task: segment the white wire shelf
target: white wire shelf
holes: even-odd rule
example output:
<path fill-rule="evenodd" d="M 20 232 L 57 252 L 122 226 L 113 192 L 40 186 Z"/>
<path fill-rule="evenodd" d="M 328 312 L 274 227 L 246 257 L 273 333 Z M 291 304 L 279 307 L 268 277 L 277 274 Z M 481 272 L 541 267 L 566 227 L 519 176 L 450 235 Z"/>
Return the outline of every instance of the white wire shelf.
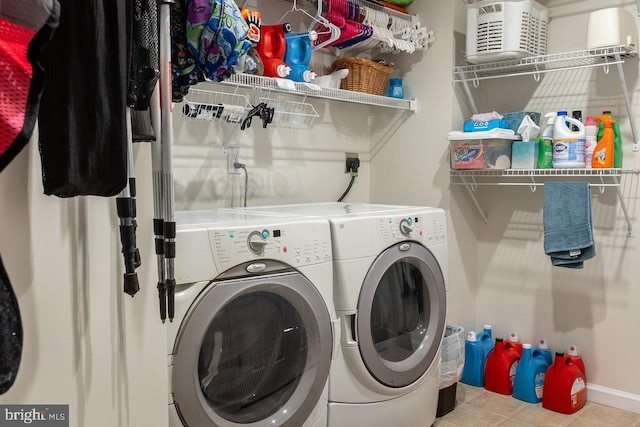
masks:
<path fill-rule="evenodd" d="M 286 79 L 274 78 L 244 74 L 236 74 L 219 84 L 246 88 L 268 90 L 266 91 L 278 92 L 316 98 L 385 107 L 411 111 L 415 112 L 417 108 L 417 100 L 398 99 L 394 98 L 338 89 L 325 88 L 312 84 L 295 82 Z"/>
<path fill-rule="evenodd" d="M 515 60 L 502 61 L 483 64 L 453 67 L 453 74 L 454 82 L 472 81 L 476 82 L 480 80 L 508 77 L 523 75 L 540 74 L 553 71 L 560 71 L 599 66 L 606 66 L 624 63 L 625 59 L 638 57 L 637 52 L 629 50 L 624 45 L 588 50 L 583 50 L 535 56 L 527 57 Z"/>
<path fill-rule="evenodd" d="M 532 192 L 538 187 L 555 178 L 564 180 L 581 179 L 588 182 L 591 187 L 596 187 L 603 193 L 606 187 L 615 187 L 619 202 L 623 211 L 627 225 L 627 235 L 632 236 L 632 226 L 630 217 L 620 188 L 621 184 L 620 179 L 623 173 L 639 173 L 638 170 L 615 168 L 592 169 L 580 168 L 569 168 L 565 169 L 516 169 L 462 170 L 450 170 L 451 185 L 463 185 L 467 191 L 478 211 L 485 225 L 489 224 L 488 219 L 475 195 L 479 186 L 528 186 Z"/>
<path fill-rule="evenodd" d="M 187 119 L 197 121 L 216 121 L 225 123 L 236 124 L 242 123 L 252 107 L 247 97 L 239 94 L 219 92 L 211 90 L 190 89 L 182 109 L 183 114 Z M 311 127 L 315 118 L 320 116 L 312 105 L 308 103 L 260 97 L 258 102 L 263 102 L 270 108 L 274 108 L 273 120 L 268 125 L 274 127 L 294 129 L 307 129 Z"/>
<path fill-rule="evenodd" d="M 485 64 L 461 66 L 453 68 L 453 81 L 462 83 L 471 105 L 471 109 L 474 114 L 479 112 L 469 85 L 470 81 L 477 88 L 481 80 L 527 75 L 532 75 L 538 82 L 542 73 L 573 70 L 581 68 L 602 67 L 607 74 L 610 66 L 616 66 L 618 72 L 633 137 L 633 152 L 640 152 L 640 142 L 634 121 L 634 117 L 624 71 L 622 65 L 626 59 L 638 58 L 638 52 L 621 45 L 609 47 L 528 57 L 516 60 L 494 62 Z"/>
<path fill-rule="evenodd" d="M 236 124 L 241 122 L 249 108 L 250 103 L 246 97 L 242 95 L 204 90 L 196 89 L 191 88 L 186 98 L 182 110 L 184 117 L 191 120 L 200 121 L 217 121 Z"/>
<path fill-rule="evenodd" d="M 275 99 L 261 97 L 260 101 L 275 109 L 273 119 L 269 126 L 292 129 L 307 129 L 311 127 L 314 121 L 319 115 L 315 109 L 311 104 L 302 102 L 283 101 Z"/>
<path fill-rule="evenodd" d="M 593 169 L 577 168 L 568 168 L 564 169 L 498 169 L 476 170 L 468 170 L 452 169 L 449 175 L 455 177 L 462 176 L 492 178 L 539 177 L 554 177 L 558 176 L 567 177 L 620 177 L 623 172 L 633 172 L 630 170 L 627 171 L 619 168 L 597 168 Z"/>

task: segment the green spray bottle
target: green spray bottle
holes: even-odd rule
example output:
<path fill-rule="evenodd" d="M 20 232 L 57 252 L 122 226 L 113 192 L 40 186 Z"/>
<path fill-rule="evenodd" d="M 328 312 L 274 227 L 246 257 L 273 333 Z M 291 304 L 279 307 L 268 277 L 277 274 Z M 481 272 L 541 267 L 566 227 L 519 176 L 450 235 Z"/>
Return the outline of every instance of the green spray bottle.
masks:
<path fill-rule="evenodd" d="M 542 169 L 553 168 L 553 132 L 554 124 L 557 114 L 556 112 L 551 112 L 546 114 L 543 118 L 547 118 L 547 122 L 546 126 L 543 130 L 541 136 L 537 139 L 539 143 L 538 157 L 537 168 Z"/>
<path fill-rule="evenodd" d="M 614 157 L 613 168 L 622 168 L 622 146 L 621 135 L 619 125 L 617 121 L 613 124 L 614 140 Z M 597 137 L 597 141 L 600 141 L 604 132 L 604 121 L 599 121 L 598 132 Z M 612 116 L 611 111 L 606 109 L 601 115 L 604 115 Z"/>

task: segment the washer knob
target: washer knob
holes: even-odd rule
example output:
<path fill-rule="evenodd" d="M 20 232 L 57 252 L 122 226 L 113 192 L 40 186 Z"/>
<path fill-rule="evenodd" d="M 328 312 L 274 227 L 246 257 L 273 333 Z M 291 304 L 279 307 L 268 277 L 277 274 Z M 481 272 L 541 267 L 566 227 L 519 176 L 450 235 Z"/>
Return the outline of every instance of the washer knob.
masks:
<path fill-rule="evenodd" d="M 263 238 L 261 232 L 252 232 L 249 236 L 247 240 L 247 244 L 250 251 L 256 254 L 262 254 L 264 251 L 265 246 L 266 248 L 267 242 Z"/>
<path fill-rule="evenodd" d="M 405 235 L 409 235 L 412 230 L 412 228 L 408 220 L 407 219 L 403 219 L 400 223 L 400 232 Z"/>

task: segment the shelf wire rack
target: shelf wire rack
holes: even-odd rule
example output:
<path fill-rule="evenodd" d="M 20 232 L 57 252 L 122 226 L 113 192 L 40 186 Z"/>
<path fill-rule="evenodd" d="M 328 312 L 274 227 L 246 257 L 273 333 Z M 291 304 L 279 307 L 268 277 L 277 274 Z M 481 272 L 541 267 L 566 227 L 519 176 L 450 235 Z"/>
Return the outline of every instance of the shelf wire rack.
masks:
<path fill-rule="evenodd" d="M 608 47 L 527 57 L 514 60 L 501 61 L 484 64 L 469 65 L 454 67 L 453 72 L 454 82 L 473 81 L 474 83 L 480 80 L 533 74 L 534 75 L 552 71 L 558 71 L 599 66 L 607 66 L 625 62 L 629 58 L 637 58 L 637 52 L 630 50 L 624 46 Z"/>
<path fill-rule="evenodd" d="M 285 101 L 271 98 L 261 97 L 260 102 L 265 102 L 269 108 L 274 108 L 274 116 L 270 126 L 281 128 L 296 129 L 307 129 L 311 127 L 314 121 L 319 115 L 315 109 L 311 104 L 303 102 Z"/>
<path fill-rule="evenodd" d="M 557 177 L 564 179 L 581 179 L 589 182 L 590 187 L 597 187 L 602 194 L 607 186 L 616 188 L 619 201 L 624 214 L 627 225 L 627 235 L 632 236 L 632 223 L 620 188 L 621 184 L 620 179 L 623 173 L 638 173 L 637 170 L 614 168 L 597 168 L 593 169 L 577 168 L 569 168 L 565 169 L 498 169 L 476 170 L 450 170 L 451 185 L 463 185 L 467 191 L 478 211 L 485 225 L 489 224 L 488 219 L 477 199 L 475 193 L 479 186 L 528 186 L 533 193 L 538 187 L 543 186 L 545 182 Z"/>
<path fill-rule="evenodd" d="M 294 82 L 287 79 L 275 78 L 245 74 L 235 74 L 220 84 L 225 85 L 229 85 L 246 88 L 267 90 L 329 100 L 333 100 L 377 106 L 407 110 L 416 111 L 417 100 L 398 99 L 394 98 L 338 89 L 326 88 L 310 83 Z"/>
<path fill-rule="evenodd" d="M 244 95 L 191 88 L 185 99 L 182 109 L 183 115 L 188 119 L 198 121 L 217 121 L 235 124 L 242 122 L 243 119 L 250 106 L 249 100 Z"/>

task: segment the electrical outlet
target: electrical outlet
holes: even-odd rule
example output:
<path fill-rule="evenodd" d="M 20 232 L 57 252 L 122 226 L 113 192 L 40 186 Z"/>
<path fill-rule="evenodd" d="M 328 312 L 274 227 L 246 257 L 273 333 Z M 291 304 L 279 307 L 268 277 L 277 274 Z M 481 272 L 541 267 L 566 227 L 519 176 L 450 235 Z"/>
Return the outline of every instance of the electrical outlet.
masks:
<path fill-rule="evenodd" d="M 358 168 L 360 164 L 359 160 L 358 155 L 357 153 L 345 153 L 345 173 L 348 173 L 357 172 Z"/>
<path fill-rule="evenodd" d="M 227 158 L 228 174 L 241 174 L 241 169 L 234 166 L 234 163 L 239 163 L 240 161 L 239 147 L 228 147 L 227 152 Z"/>

